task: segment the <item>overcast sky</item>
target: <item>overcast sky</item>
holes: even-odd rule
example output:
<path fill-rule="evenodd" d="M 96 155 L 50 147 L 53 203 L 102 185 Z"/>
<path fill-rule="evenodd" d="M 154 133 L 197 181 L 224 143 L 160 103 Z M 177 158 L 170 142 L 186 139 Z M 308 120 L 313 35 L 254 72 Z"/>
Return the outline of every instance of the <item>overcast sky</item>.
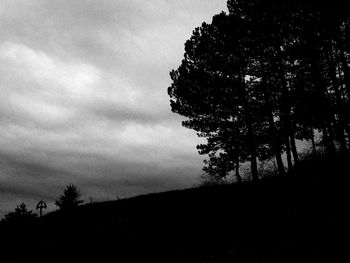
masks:
<path fill-rule="evenodd" d="M 96 200 L 108 200 L 140 194 L 189 187 L 196 183 L 201 173 L 202 161 L 195 148 L 198 141 L 194 132 L 181 127 L 181 118 L 170 111 L 167 89 L 170 84 L 169 71 L 179 65 L 184 53 L 184 42 L 191 36 L 192 30 L 204 21 L 210 22 L 213 15 L 226 9 L 226 0 L 63 0 L 59 1 L 51 0 L 0 0 L 0 218 L 22 200 L 32 209 L 41 198 L 51 204 L 49 208 L 54 209 L 53 200 L 57 198 L 66 184 L 75 183 L 81 190 L 85 199 L 92 197 Z"/>

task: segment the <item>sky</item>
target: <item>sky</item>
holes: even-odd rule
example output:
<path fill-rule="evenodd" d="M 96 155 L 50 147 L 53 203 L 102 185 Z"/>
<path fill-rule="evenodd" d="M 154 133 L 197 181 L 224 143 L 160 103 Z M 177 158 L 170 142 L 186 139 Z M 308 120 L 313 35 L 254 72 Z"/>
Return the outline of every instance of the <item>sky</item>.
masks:
<path fill-rule="evenodd" d="M 195 132 L 181 126 L 181 117 L 171 112 L 167 90 L 171 82 L 169 72 L 179 66 L 184 54 L 184 43 L 191 35 L 193 29 L 205 21 L 210 22 L 213 15 L 226 10 L 226 0 L 29 0 L 0 0 L 0 217 L 12 210 L 22 201 L 32 210 L 40 199 L 46 201 L 50 209 L 55 209 L 54 202 L 62 192 L 66 184 L 75 183 L 81 191 L 84 199 L 98 201 L 113 200 L 142 194 L 190 187 L 197 183 L 201 174 L 202 158 L 197 154 L 196 146 L 199 142 Z"/>

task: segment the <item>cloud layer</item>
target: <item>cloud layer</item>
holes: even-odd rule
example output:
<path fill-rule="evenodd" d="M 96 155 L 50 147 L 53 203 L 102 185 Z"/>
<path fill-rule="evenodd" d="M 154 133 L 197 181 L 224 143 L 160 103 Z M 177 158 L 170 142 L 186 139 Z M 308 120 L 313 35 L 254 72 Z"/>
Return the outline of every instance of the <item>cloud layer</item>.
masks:
<path fill-rule="evenodd" d="M 193 29 L 204 21 L 210 21 L 213 15 L 226 9 L 226 0 L 194 0 L 190 1 L 156 0 L 121 0 L 113 1 L 73 0 L 50 1 L 38 0 L 0 0 L 0 108 L 0 216 L 12 209 L 22 200 L 32 207 L 41 199 L 48 201 L 52 210 L 54 200 L 69 182 L 76 183 L 86 198 L 90 196 L 98 200 L 105 200 L 151 192 L 187 187 L 195 183 L 199 175 L 202 164 L 194 146 L 198 143 L 195 133 L 180 127 L 181 119 L 170 111 L 167 89 L 170 83 L 169 71 L 178 66 L 184 53 L 183 44 L 190 36 Z"/>

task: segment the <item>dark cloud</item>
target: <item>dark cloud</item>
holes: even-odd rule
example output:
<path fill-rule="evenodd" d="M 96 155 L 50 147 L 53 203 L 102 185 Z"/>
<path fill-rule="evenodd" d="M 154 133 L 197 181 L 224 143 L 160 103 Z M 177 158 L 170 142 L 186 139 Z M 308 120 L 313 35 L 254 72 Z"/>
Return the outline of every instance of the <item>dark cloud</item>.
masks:
<path fill-rule="evenodd" d="M 38 200 L 46 200 L 51 210 L 55 208 L 54 201 L 62 191 L 63 187 L 69 183 L 76 183 L 82 191 L 84 199 L 87 200 L 92 197 L 97 201 L 109 200 L 117 197 L 121 198 L 129 197 L 134 195 L 180 188 L 192 186 L 196 181 L 196 175 L 198 177 L 199 165 L 184 162 L 186 157 L 182 156 L 183 160 L 174 160 L 174 162 L 182 162 L 182 165 L 177 164 L 151 163 L 135 161 L 122 161 L 91 153 L 85 154 L 79 153 L 56 153 L 46 155 L 41 153 L 39 156 L 30 156 L 22 154 L 2 154 L 0 160 L 0 172 L 2 175 L 2 182 L 0 186 L 0 194 L 3 201 L 1 209 L 10 209 L 16 206 L 20 201 L 28 201 L 33 208 Z"/>
<path fill-rule="evenodd" d="M 102 200 L 151 192 L 186 187 L 195 183 L 200 173 L 201 159 L 197 154 L 195 147 L 199 142 L 194 132 L 181 128 L 181 118 L 171 113 L 166 89 L 170 84 L 169 71 L 177 66 L 182 59 L 184 42 L 189 38 L 193 29 L 205 20 L 210 20 L 212 15 L 225 9 L 226 0 L 200 0 L 186 1 L 158 0 L 119 0 L 113 1 L 69 0 L 2 0 L 0 6 L 0 118 L 0 216 L 22 200 L 33 206 L 38 199 L 46 199 L 50 204 L 50 209 L 54 208 L 53 201 L 68 182 L 77 183 L 86 198 L 90 196 Z"/>

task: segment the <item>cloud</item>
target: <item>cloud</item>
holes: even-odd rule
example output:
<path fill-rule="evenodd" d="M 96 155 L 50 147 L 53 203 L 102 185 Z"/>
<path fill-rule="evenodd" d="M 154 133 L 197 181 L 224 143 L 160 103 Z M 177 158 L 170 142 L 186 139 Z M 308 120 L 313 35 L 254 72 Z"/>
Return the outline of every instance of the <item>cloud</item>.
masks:
<path fill-rule="evenodd" d="M 200 142 L 195 133 L 181 127 L 181 117 L 171 114 L 167 89 L 170 84 L 169 71 L 179 65 L 184 52 L 184 43 L 190 36 L 193 29 L 204 21 L 209 21 L 214 14 L 226 9 L 226 0 L 201 0 L 187 1 L 157 0 L 120 0 L 116 1 L 68 0 L 2 0 L 0 4 L 0 103 L 0 197 L 3 201 L 0 205 L 0 216 L 21 201 L 26 201 L 33 205 L 39 199 L 47 199 L 53 209 L 53 201 L 68 182 L 77 183 L 86 197 L 92 196 L 103 201 L 116 195 L 126 196 L 191 186 L 198 178 L 202 164 L 194 146 Z"/>

